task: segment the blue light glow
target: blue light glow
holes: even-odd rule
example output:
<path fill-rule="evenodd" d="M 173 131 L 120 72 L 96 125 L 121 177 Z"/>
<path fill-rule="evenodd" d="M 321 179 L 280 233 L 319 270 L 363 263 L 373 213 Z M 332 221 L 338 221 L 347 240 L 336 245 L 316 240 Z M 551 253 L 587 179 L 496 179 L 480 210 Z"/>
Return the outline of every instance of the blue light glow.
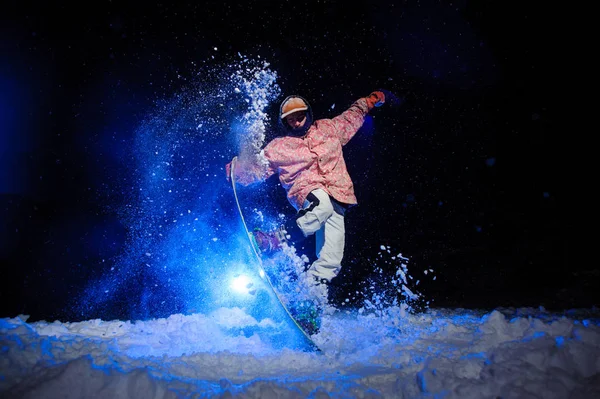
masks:
<path fill-rule="evenodd" d="M 250 292 L 254 284 L 253 284 L 248 276 L 244 275 L 237 275 L 239 276 L 234 277 L 232 281 L 230 286 L 232 290 L 236 291 L 235 292 L 247 294 Z"/>
<path fill-rule="evenodd" d="M 239 150 L 240 143 L 250 138 L 254 140 L 267 128 L 269 122 L 263 108 L 280 94 L 275 75 L 264 62 L 241 58 L 238 62 L 199 71 L 196 80 L 169 98 L 160 99 L 136 128 L 132 139 L 126 144 L 115 138 L 114 153 L 127 159 L 119 161 L 131 167 L 122 169 L 113 177 L 107 197 L 117 199 L 108 207 L 119 215 L 120 221 L 128 232 L 124 251 L 116 257 L 116 262 L 99 264 L 99 277 L 90 282 L 79 301 L 77 312 L 79 317 L 126 318 L 143 319 L 181 313 L 205 312 L 223 305 L 232 306 L 243 304 L 248 298 L 231 295 L 229 284 L 231 271 L 235 270 L 251 279 L 260 280 L 259 271 L 233 204 L 232 186 L 226 181 L 224 166 Z M 265 219 L 271 217 L 265 209 Z M 241 264 L 246 270 L 238 270 Z"/>

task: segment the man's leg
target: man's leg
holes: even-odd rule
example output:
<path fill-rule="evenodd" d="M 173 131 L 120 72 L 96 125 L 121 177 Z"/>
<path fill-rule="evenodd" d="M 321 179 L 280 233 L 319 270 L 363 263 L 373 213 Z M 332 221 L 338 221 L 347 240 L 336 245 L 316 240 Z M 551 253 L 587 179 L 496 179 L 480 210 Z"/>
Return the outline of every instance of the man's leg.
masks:
<path fill-rule="evenodd" d="M 300 216 L 296 220 L 297 225 L 306 237 L 313 234 L 322 228 L 325 223 L 334 212 L 334 208 L 331 200 L 328 194 L 323 189 L 316 189 L 311 192 L 305 201 L 304 208 L 299 211 Z"/>
<path fill-rule="evenodd" d="M 304 207 L 300 212 L 301 216 L 297 220 L 297 224 L 305 236 L 316 233 L 316 254 L 318 258 L 309 268 L 308 273 L 321 280 L 331 281 L 339 272 L 341 268 L 341 263 L 343 256 L 345 240 L 344 218 L 345 208 L 341 206 L 338 202 L 330 198 L 328 194 L 322 189 L 316 189 L 308 197 Z"/>
<path fill-rule="evenodd" d="M 345 232 L 343 208 L 338 210 L 336 205 L 334 211 L 325 224 L 316 234 L 316 253 L 318 258 L 307 271 L 319 279 L 324 279 L 330 282 L 333 278 L 337 276 L 341 268 L 341 263 L 343 258 L 345 242 Z"/>
<path fill-rule="evenodd" d="M 344 226 L 344 218 L 345 208 L 333 199 L 323 190 L 317 189 L 309 195 L 303 209 L 299 211 L 300 215 L 297 219 L 297 224 L 305 236 L 316 233 L 316 252 L 318 259 L 312 263 L 306 273 L 308 279 L 307 283 L 310 284 L 309 293 L 312 297 L 312 304 L 306 309 L 313 309 L 316 313 L 308 318 L 308 323 L 312 326 L 322 312 L 329 312 L 333 309 L 327 306 L 328 300 L 328 284 L 321 284 L 324 280 L 328 282 L 340 272 L 344 248 L 345 237 Z M 316 280 L 314 284 L 312 279 Z"/>

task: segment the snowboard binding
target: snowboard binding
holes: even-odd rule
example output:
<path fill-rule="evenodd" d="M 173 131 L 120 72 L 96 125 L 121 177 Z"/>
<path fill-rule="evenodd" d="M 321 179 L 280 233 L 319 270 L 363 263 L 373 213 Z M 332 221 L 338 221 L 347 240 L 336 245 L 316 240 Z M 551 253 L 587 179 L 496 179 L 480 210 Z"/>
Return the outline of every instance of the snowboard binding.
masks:
<path fill-rule="evenodd" d="M 299 325 L 310 335 L 318 334 L 321 326 L 321 309 L 310 300 L 304 300 L 290 305 L 290 312 L 296 320 Z"/>

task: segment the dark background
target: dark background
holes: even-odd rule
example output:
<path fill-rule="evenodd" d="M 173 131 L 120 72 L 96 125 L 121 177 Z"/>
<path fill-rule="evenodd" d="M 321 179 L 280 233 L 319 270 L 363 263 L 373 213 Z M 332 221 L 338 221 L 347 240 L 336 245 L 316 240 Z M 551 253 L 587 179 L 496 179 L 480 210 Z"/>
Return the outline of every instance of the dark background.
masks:
<path fill-rule="evenodd" d="M 401 106 L 376 108 L 363 129 L 346 148 L 346 158 L 360 204 L 347 215 L 347 246 L 343 272 L 336 280 L 335 300 L 341 300 L 366 278 L 381 244 L 410 257 L 410 269 L 420 277 L 424 269 L 433 269 L 437 280 L 423 277 L 419 289 L 433 306 L 471 307 L 536 306 L 555 308 L 588 307 L 598 303 L 599 270 L 591 263 L 572 261 L 569 244 L 573 225 L 566 210 L 568 197 L 564 136 L 557 133 L 556 95 L 563 42 L 547 3 L 528 2 L 514 6 L 502 1 L 443 1 L 350 3 L 346 2 L 254 2 L 243 6 L 221 2 L 166 4 L 103 2 L 77 4 L 10 2 L 2 6 L 0 33 L 0 207 L 1 317 L 29 313 L 33 319 L 63 317 L 62 309 L 86 275 L 86 265 L 104 258 L 107 262 L 122 249 L 126 228 L 103 207 L 101 194 L 118 168 L 119 148 L 108 153 L 97 150 L 106 135 L 132 130 L 156 98 L 180 87 L 194 65 L 209 63 L 216 53 L 221 61 L 240 52 L 266 58 L 279 74 L 283 94 L 299 93 L 310 101 L 316 117 L 333 117 L 356 99 L 382 87 L 392 91 L 402 99 Z M 273 189 L 273 200 L 289 208 L 281 190 Z"/>

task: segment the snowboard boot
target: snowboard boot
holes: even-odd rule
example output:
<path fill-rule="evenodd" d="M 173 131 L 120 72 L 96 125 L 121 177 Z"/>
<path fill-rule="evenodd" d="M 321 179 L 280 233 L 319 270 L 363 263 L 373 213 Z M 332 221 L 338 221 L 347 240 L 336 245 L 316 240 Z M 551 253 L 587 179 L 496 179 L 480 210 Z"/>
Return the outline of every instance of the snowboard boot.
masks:
<path fill-rule="evenodd" d="M 321 325 L 321 314 L 322 312 L 319 306 L 314 304 L 314 302 L 310 300 L 305 300 L 303 301 L 294 303 L 290 305 L 290 312 L 297 322 L 308 335 L 314 335 L 319 332 Z"/>

